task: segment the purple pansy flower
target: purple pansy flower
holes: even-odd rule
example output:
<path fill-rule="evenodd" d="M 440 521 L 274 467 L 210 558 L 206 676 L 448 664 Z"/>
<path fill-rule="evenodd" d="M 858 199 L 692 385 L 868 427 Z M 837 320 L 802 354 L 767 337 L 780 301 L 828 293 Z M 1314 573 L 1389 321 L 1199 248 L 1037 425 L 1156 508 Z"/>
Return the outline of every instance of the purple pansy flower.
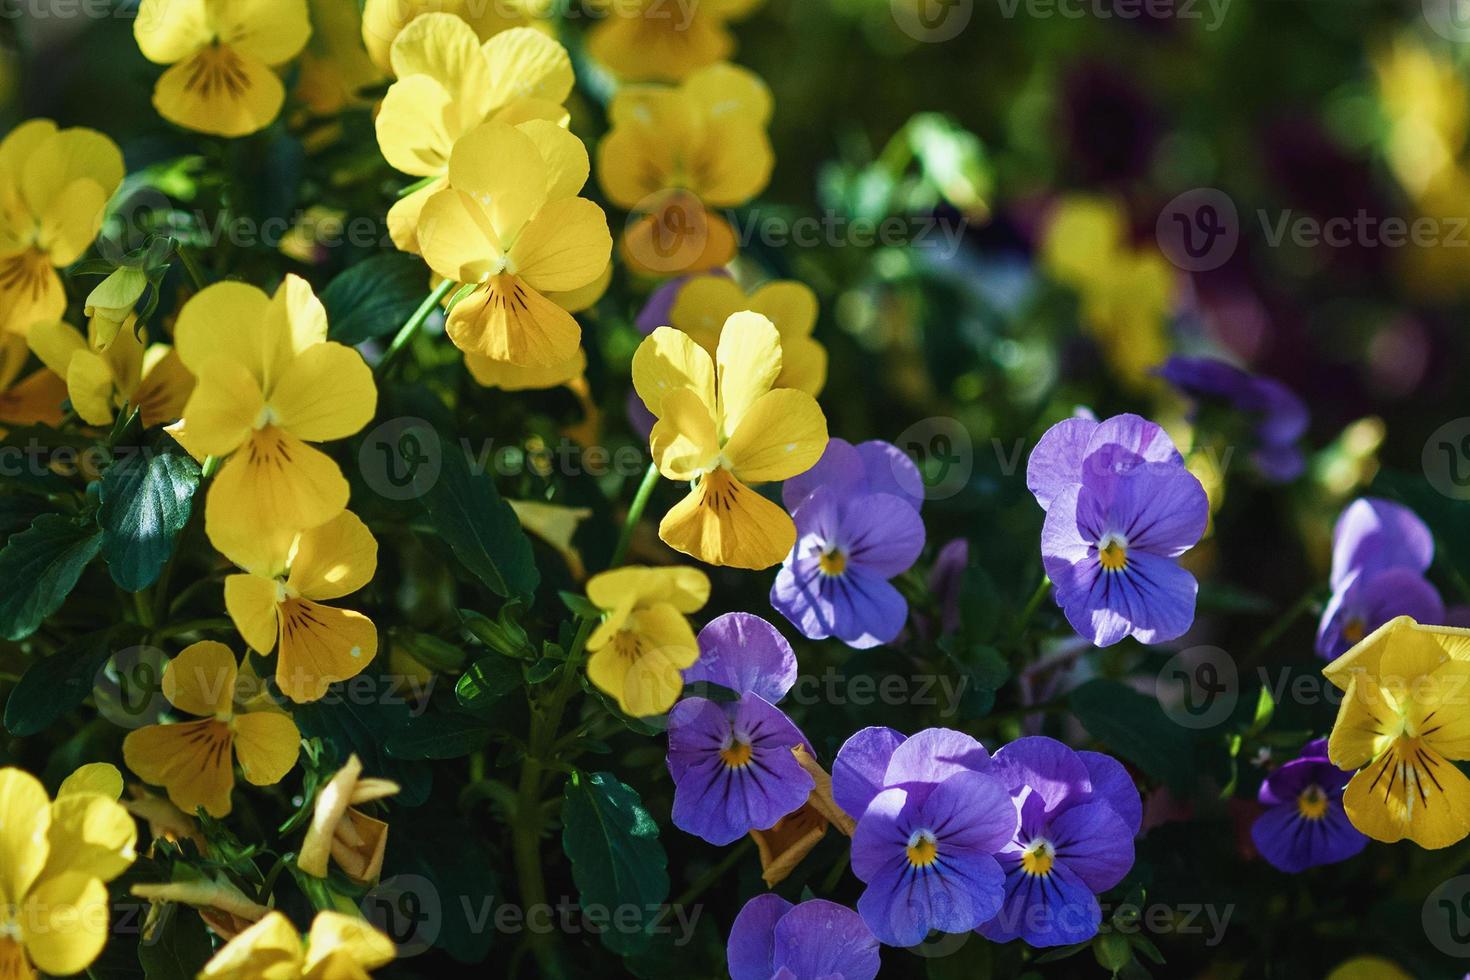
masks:
<path fill-rule="evenodd" d="M 1158 425 L 1134 415 L 1120 415 L 1101 422 L 1076 417 L 1057 423 L 1040 440 L 1028 461 L 1027 484 L 1047 513 L 1041 541 L 1044 568 L 1055 586 L 1054 596 L 1075 630 L 1098 646 L 1107 646 L 1131 634 L 1145 644 L 1176 638 L 1192 625 L 1198 582 L 1178 565 L 1175 559 L 1198 542 L 1206 527 L 1209 505 L 1202 485 L 1187 469 L 1166 433 Z"/>
<path fill-rule="evenodd" d="M 833 768 L 834 800 L 858 820 L 852 841 L 852 869 L 867 885 L 857 909 L 880 942 L 901 946 L 917 945 L 932 930 L 956 933 L 971 930 L 993 916 L 1001 904 L 1003 875 L 994 853 L 1015 835 L 1017 820 L 1004 785 L 987 771 L 991 762 L 982 745 L 966 734 L 944 729 L 928 729 L 908 739 L 890 729 L 869 728 L 856 733 L 841 749 Z"/>
<path fill-rule="evenodd" d="M 1336 591 L 1354 571 L 1378 571 L 1389 568 L 1409 568 L 1423 574 L 1432 564 L 1434 553 L 1434 539 L 1427 525 L 1409 508 L 1386 499 L 1366 497 L 1356 500 L 1343 510 L 1334 528 L 1330 586 Z"/>
<path fill-rule="evenodd" d="M 1309 415 L 1304 402 L 1280 381 L 1254 375 L 1217 358 L 1173 356 L 1156 371 L 1160 376 L 1184 393 L 1194 398 L 1223 401 L 1238 411 L 1252 415 L 1256 420 L 1255 432 L 1258 444 L 1252 458 L 1259 472 L 1272 482 L 1288 482 L 1301 474 L 1305 462 L 1296 444 L 1308 427 Z"/>
<path fill-rule="evenodd" d="M 907 500 L 891 493 L 851 493 L 842 486 L 824 485 L 813 489 L 791 513 L 797 529 L 797 541 L 778 573 L 770 594 L 770 603 L 810 639 L 835 636 L 854 648 L 868 648 L 892 641 L 904 627 L 909 604 L 888 580 L 913 566 L 924 546 L 925 529 L 917 510 Z"/>
<path fill-rule="evenodd" d="M 791 749 L 807 743 L 798 729 L 776 705 L 796 681 L 797 663 L 789 644 L 769 622 L 748 613 L 730 613 L 711 621 L 699 634 L 700 659 L 683 674 L 686 683 L 705 681 L 720 685 L 740 695 L 736 701 L 722 703 L 699 697 L 684 698 L 668 713 L 669 741 L 667 764 L 676 786 L 671 820 L 677 827 L 717 845 L 729 844 L 754 829 L 766 829 L 807 802 L 815 781 L 798 763 Z"/>
<path fill-rule="evenodd" d="M 1078 752 L 1051 738 L 1026 736 L 997 751 L 990 771 L 1008 787 L 1020 821 L 1017 831 L 997 857 L 1006 877 L 1004 904 L 995 918 L 979 927 L 981 934 L 998 943 L 1020 938 L 1032 946 L 1043 947 L 1084 942 L 1096 934 L 1102 917 L 1097 896 L 1123 880 L 1134 863 L 1133 839 L 1141 825 L 1142 803 L 1136 787 L 1120 763 L 1108 756 L 1093 752 Z"/>
<path fill-rule="evenodd" d="M 831 438 L 817 463 L 810 469 L 784 482 L 782 488 L 783 502 L 788 510 L 794 510 L 816 489 L 823 486 L 834 488 L 846 496 L 874 493 L 892 494 L 906 501 L 916 510 L 921 508 L 925 492 L 921 475 L 914 461 L 895 445 L 879 440 L 866 441 L 855 446 L 841 438 Z"/>
<path fill-rule="evenodd" d="M 877 941 L 856 911 L 830 901 L 814 899 L 795 905 L 776 894 L 766 893 L 749 900 L 735 919 L 727 943 L 727 964 L 732 980 L 870 980 L 877 976 L 880 964 Z"/>
<path fill-rule="evenodd" d="M 1343 789 L 1353 774 L 1338 769 L 1328 758 L 1326 739 L 1317 739 L 1307 744 L 1297 759 L 1287 763 L 1266 777 L 1259 790 L 1258 800 L 1269 808 L 1252 824 L 1251 835 L 1257 849 L 1266 860 L 1282 872 L 1297 873 L 1311 867 L 1343 861 L 1362 852 L 1368 839 L 1350 823 L 1343 806 Z"/>

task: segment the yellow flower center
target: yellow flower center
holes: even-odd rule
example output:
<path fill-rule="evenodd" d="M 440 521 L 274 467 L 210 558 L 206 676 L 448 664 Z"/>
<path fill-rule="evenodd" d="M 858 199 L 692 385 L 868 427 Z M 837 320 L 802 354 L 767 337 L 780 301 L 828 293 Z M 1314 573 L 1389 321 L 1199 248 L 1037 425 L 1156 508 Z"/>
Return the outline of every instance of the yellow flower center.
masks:
<path fill-rule="evenodd" d="M 720 758 L 727 767 L 736 769 L 745 767 L 750 763 L 753 753 L 751 745 L 737 740 L 730 745 L 720 750 Z"/>
<path fill-rule="evenodd" d="M 1298 796 L 1297 805 L 1300 815 L 1307 820 L 1316 821 L 1325 817 L 1329 807 L 1329 802 L 1324 792 L 1317 785 L 1310 785 Z"/>
<path fill-rule="evenodd" d="M 933 864 L 937 859 L 938 854 L 937 841 L 933 834 L 927 830 L 918 830 L 912 835 L 906 849 L 907 858 L 911 866 L 917 868 L 925 868 Z"/>
<path fill-rule="evenodd" d="M 1099 561 L 1104 571 L 1109 572 L 1117 572 L 1123 570 L 1127 564 L 1127 541 L 1121 535 L 1109 534 L 1097 544 Z"/>
<path fill-rule="evenodd" d="M 1054 865 L 1055 857 L 1055 850 L 1048 840 L 1038 838 L 1030 843 L 1022 852 L 1021 861 L 1022 870 L 1029 875 L 1042 876 L 1048 875 Z"/>
<path fill-rule="evenodd" d="M 847 560 L 845 553 L 837 549 L 820 553 L 819 560 L 819 568 L 822 574 L 830 577 L 842 575 L 845 571 Z"/>
<path fill-rule="evenodd" d="M 1342 637 L 1350 644 L 1354 645 L 1361 641 L 1366 634 L 1366 623 L 1360 618 L 1354 617 L 1345 624 L 1342 630 Z"/>

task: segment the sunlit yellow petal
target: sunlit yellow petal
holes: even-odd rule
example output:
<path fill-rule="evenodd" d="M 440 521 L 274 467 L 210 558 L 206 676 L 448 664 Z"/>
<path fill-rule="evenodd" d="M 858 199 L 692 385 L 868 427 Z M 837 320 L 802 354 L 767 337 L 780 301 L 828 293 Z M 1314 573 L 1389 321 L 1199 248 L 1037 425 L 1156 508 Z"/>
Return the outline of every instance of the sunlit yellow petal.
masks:
<path fill-rule="evenodd" d="M 270 398 L 270 407 L 277 425 L 301 439 L 314 442 L 342 439 L 357 432 L 373 418 L 377 394 L 371 370 L 355 349 L 333 342 L 312 345 L 296 356 L 279 378 Z"/>
<path fill-rule="evenodd" d="M 33 323 L 59 320 L 66 311 L 67 299 L 61 279 L 45 254 L 32 248 L 0 259 L 0 329 L 25 335 Z"/>
<path fill-rule="evenodd" d="M 206 287 L 188 300 L 181 309 L 174 327 L 174 346 L 185 365 L 196 376 L 200 375 L 206 362 L 216 357 L 238 362 L 249 370 L 259 385 L 264 385 L 265 373 L 262 335 L 271 302 L 270 296 L 257 287 L 237 281 L 223 281 Z"/>
<path fill-rule="evenodd" d="M 696 344 L 693 338 L 681 331 L 661 326 L 641 342 L 633 357 L 632 376 L 636 392 L 650 412 L 657 416 L 662 414 L 662 402 L 669 393 L 685 388 L 691 389 L 706 407 L 706 412 L 712 416 L 715 409 L 715 370 L 712 356 Z"/>
<path fill-rule="evenodd" d="M 383 99 L 374 123 L 379 148 L 388 163 L 401 172 L 416 176 L 443 175 L 448 165 L 449 155 L 459 128 L 455 121 L 458 111 L 451 94 L 437 79 L 421 74 L 401 78 L 389 88 Z"/>
<path fill-rule="evenodd" d="M 390 237 L 396 247 L 400 250 L 416 254 L 421 253 L 421 246 L 418 240 L 418 229 L 423 208 L 430 197 L 444 186 L 442 181 L 436 181 L 399 199 L 389 208 L 387 221 Z"/>
<path fill-rule="evenodd" d="M 496 273 L 504 265 L 500 248 L 500 238 L 491 223 L 488 213 L 473 199 L 458 189 L 445 187 L 430 195 L 422 205 L 417 228 L 417 241 L 425 261 L 439 276 L 459 282 L 479 282 Z"/>
<path fill-rule="evenodd" d="M 137 826 L 128 811 L 114 799 L 93 793 L 60 794 L 52 805 L 51 820 L 48 836 L 50 851 L 43 877 L 50 878 L 56 875 L 72 872 L 109 881 L 121 874 L 136 859 Z"/>
<path fill-rule="evenodd" d="M 677 389 L 664 397 L 660 406 L 660 416 L 650 435 L 650 447 L 653 458 L 662 474 L 669 479 L 684 481 L 693 480 L 718 464 L 721 452 L 716 425 L 707 407 L 691 389 Z"/>
<path fill-rule="evenodd" d="M 299 703 L 319 699 L 331 683 L 355 676 L 368 666 L 377 652 L 377 631 L 373 623 L 360 613 L 323 605 L 309 599 L 289 599 L 280 606 L 280 632 L 276 679 L 283 692 L 292 700 Z"/>
<path fill-rule="evenodd" d="M 596 280 L 607 266 L 611 255 L 612 242 L 605 215 L 597 205 L 585 198 L 566 197 L 547 203 L 521 231 L 508 255 L 521 280 L 540 292 L 562 292 L 582 287 Z"/>
<path fill-rule="evenodd" d="M 389 963 L 397 955 L 392 941 L 361 918 L 328 911 L 318 912 L 312 923 L 308 936 L 305 969 L 309 975 L 317 968 L 325 957 L 332 954 L 344 956 L 364 970 L 371 970 Z"/>
<path fill-rule="evenodd" d="M 73 356 L 88 349 L 86 338 L 74 327 L 62 321 L 52 320 L 32 324 L 25 340 L 31 350 L 49 370 L 64 378 Z"/>
<path fill-rule="evenodd" d="M 88 178 L 73 181 L 52 198 L 40 215 L 36 244 L 46 253 L 50 263 L 57 266 L 68 265 L 80 258 L 95 238 L 104 218 L 108 194 L 100 185 Z"/>
<path fill-rule="evenodd" d="M 660 604 L 635 612 L 609 644 L 593 654 L 588 663 L 588 677 L 597 685 L 615 698 L 624 712 L 635 717 L 645 717 L 664 713 L 671 707 L 682 689 L 682 669 L 692 665 L 698 656 L 697 640 L 687 620 L 669 604 Z"/>
<path fill-rule="evenodd" d="M 514 100 L 532 98 L 557 103 L 564 102 L 574 85 L 573 69 L 567 52 L 561 44 L 541 31 L 528 28 L 513 28 L 488 39 L 483 46 L 484 57 L 492 83 L 489 91 L 491 103 L 498 106 L 508 104 Z"/>
<path fill-rule="evenodd" d="M 782 508 L 744 485 L 722 468 L 711 471 L 701 479 L 699 485 L 664 515 L 659 528 L 660 538 L 672 548 L 710 564 L 752 569 L 767 568 L 783 560 L 795 544 L 795 524 Z"/>
<path fill-rule="evenodd" d="M 134 34 L 142 53 L 148 60 L 160 64 L 172 64 L 192 54 L 212 40 L 213 33 L 209 23 L 206 0 L 141 0 L 134 21 Z"/>
<path fill-rule="evenodd" d="M 547 367 L 527 367 L 494 360 L 482 355 L 467 353 L 464 358 L 469 374 L 481 385 L 510 391 L 539 390 L 560 386 L 582 376 L 586 369 L 586 354 L 580 348 L 575 355 L 567 360 Z"/>
<path fill-rule="evenodd" d="M 773 106 L 773 100 L 769 89 L 759 75 L 743 67 L 729 63 L 712 65 L 693 73 L 680 87 L 708 118 L 722 123 L 736 121 L 763 128 L 769 121 Z"/>
<path fill-rule="evenodd" d="M 79 181 L 95 184 L 103 203 L 117 188 L 124 177 L 124 163 L 121 151 L 113 140 L 101 132 L 81 127 L 60 130 L 37 145 L 25 160 L 21 175 L 22 193 L 31 212 L 41 218 L 56 205 L 57 199 Z M 88 214 L 87 221 L 94 228 L 101 215 Z"/>
<path fill-rule="evenodd" d="M 225 456 L 244 446 L 247 450 L 265 405 L 260 389 L 255 379 L 244 365 L 221 357 L 206 362 L 198 375 L 200 381 L 185 404 L 183 418 L 188 428 L 191 446 L 207 454 Z"/>
<path fill-rule="evenodd" d="M 350 490 L 336 463 L 323 453 L 273 425 L 252 433 L 248 441 L 224 463 L 209 489 L 205 507 L 206 531 L 215 548 L 225 553 L 251 552 L 259 546 L 237 544 L 238 540 L 268 534 L 284 536 L 324 523 L 345 509 Z"/>
<path fill-rule="evenodd" d="M 123 743 L 124 760 L 129 769 L 149 784 L 164 786 L 173 804 L 190 815 L 201 805 L 213 817 L 227 816 L 232 808 L 231 794 L 234 783 L 231 734 L 227 723 L 210 719 L 191 722 L 148 726 L 129 733 Z"/>
<path fill-rule="evenodd" d="M 122 775 L 116 767 L 108 763 L 89 763 L 81 766 L 64 779 L 57 792 L 57 799 L 74 794 L 91 794 L 100 795 L 115 800 L 120 798 L 124 787 Z"/>
<path fill-rule="evenodd" d="M 451 186 L 476 200 L 503 241 L 516 235 L 520 229 L 547 201 L 549 184 L 547 166 L 534 140 L 516 127 L 496 120 L 473 127 L 456 141 L 450 157 L 448 175 Z"/>
<path fill-rule="evenodd" d="M 145 361 L 144 375 L 137 389 L 132 396 L 132 401 L 139 407 L 145 428 L 165 424 L 181 417 L 196 381 L 174 349 L 155 347 L 151 348 Z"/>
<path fill-rule="evenodd" d="M 1373 839 L 1391 843 L 1407 838 L 1427 849 L 1448 847 L 1470 834 L 1470 780 L 1450 762 L 1422 744 L 1400 742 L 1353 776 L 1344 793 L 1343 805 L 1353 825 Z"/>
<path fill-rule="evenodd" d="M 339 516 L 300 535 L 291 563 L 287 586 L 308 599 L 325 600 L 345 596 L 363 587 L 372 579 L 377 563 L 377 542 L 365 524 L 352 512 L 344 511 Z"/>
<path fill-rule="evenodd" d="M 42 784 L 33 776 L 17 768 L 2 768 L 0 772 L 0 900 L 9 905 L 18 903 L 29 889 L 45 865 L 48 854 L 47 835 L 50 819 L 50 800 Z"/>
<path fill-rule="evenodd" d="M 268 65 L 277 65 L 293 58 L 304 48 L 311 34 L 307 0 L 230 0 L 213 7 L 215 26 L 222 41 L 258 59 Z"/>
<path fill-rule="evenodd" d="M 212 957 L 199 975 L 204 980 L 300 980 L 304 958 L 301 937 L 285 914 L 273 911 L 231 940 Z"/>
<path fill-rule="evenodd" d="M 300 748 L 300 733 L 290 716 L 280 711 L 264 710 L 240 714 L 234 719 L 235 749 L 243 777 L 254 785 L 272 785 L 284 778 L 296 764 Z"/>
<path fill-rule="evenodd" d="M 66 374 L 68 394 L 75 411 L 88 424 L 102 426 L 112 422 L 114 415 L 115 378 L 111 369 L 103 357 L 88 351 L 82 351 L 73 356 Z"/>
<path fill-rule="evenodd" d="M 535 119 L 518 124 L 515 128 L 531 139 L 544 162 L 547 175 L 547 196 L 550 201 L 576 195 L 586 183 L 590 172 L 590 163 L 585 144 L 567 129 L 549 120 Z"/>
<path fill-rule="evenodd" d="M 21 939 L 36 966 L 49 975 L 64 976 L 79 973 L 94 961 L 101 951 L 107 939 L 110 904 L 107 888 L 99 878 L 83 873 L 68 873 L 44 879 L 29 896 L 20 912 Z"/>
<path fill-rule="evenodd" d="M 745 415 L 739 426 L 724 445 L 724 455 L 737 478 L 753 484 L 787 479 L 812 468 L 827 447 L 828 433 L 825 417 L 814 399 L 805 393 L 792 389 L 776 389 L 761 396 Z"/>
<path fill-rule="evenodd" d="M 452 342 L 467 353 L 479 353 L 495 360 L 533 367 L 548 367 L 562 363 L 575 355 L 581 340 L 581 329 L 571 315 L 514 276 L 500 275 L 492 278 L 452 309 L 445 329 Z"/>
<path fill-rule="evenodd" d="M 226 577 L 224 585 L 224 596 L 226 608 L 237 630 L 250 648 L 261 653 L 269 653 L 274 648 L 279 628 L 277 616 L 278 585 L 273 579 L 253 574 L 237 574 Z"/>
<path fill-rule="evenodd" d="M 224 644 L 213 641 L 199 641 L 184 649 L 166 666 L 162 680 L 162 690 L 168 701 L 181 711 L 201 717 L 210 717 L 229 712 L 234 693 L 237 673 L 237 661 L 232 651 Z"/>
<path fill-rule="evenodd" d="M 773 324 L 760 314 L 746 311 L 731 315 L 721 331 L 715 359 L 718 373 L 719 423 L 722 435 L 728 438 L 739 428 L 746 413 L 757 400 L 770 391 L 782 366 L 780 337 Z"/>

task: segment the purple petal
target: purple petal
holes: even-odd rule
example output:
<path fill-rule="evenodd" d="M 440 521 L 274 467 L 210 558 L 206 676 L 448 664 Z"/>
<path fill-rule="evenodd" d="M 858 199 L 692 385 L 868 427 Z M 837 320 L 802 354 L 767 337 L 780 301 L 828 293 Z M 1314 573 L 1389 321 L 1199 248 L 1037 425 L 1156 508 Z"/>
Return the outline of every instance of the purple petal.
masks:
<path fill-rule="evenodd" d="M 1133 833 L 1120 816 L 1110 805 L 1102 802 L 1092 802 L 1074 806 L 1064 811 L 1050 823 L 1050 839 L 1055 846 L 1057 864 L 1063 864 L 1095 893 L 1102 893 L 1124 879 L 1134 862 Z"/>
<path fill-rule="evenodd" d="M 1316 786 L 1329 796 L 1336 796 L 1345 786 L 1353 774 L 1338 769 L 1324 756 L 1305 755 L 1308 749 L 1304 749 L 1303 755 L 1286 763 L 1268 775 L 1263 781 L 1258 791 L 1258 801 L 1268 807 L 1289 803 L 1294 806 L 1302 792 L 1310 786 Z"/>
<path fill-rule="evenodd" d="M 753 614 L 737 612 L 718 616 L 702 629 L 698 637 L 700 656 L 694 665 L 683 672 L 685 682 L 706 681 L 720 685 L 740 694 L 753 693 L 772 704 L 778 703 L 793 686 L 797 677 L 797 660 L 788 642 L 772 624 Z"/>
<path fill-rule="evenodd" d="M 847 739 L 838 752 L 832 768 L 832 788 L 834 801 L 848 814 L 856 819 L 861 817 L 871 801 L 885 787 L 884 776 L 895 750 L 904 742 L 906 737 L 893 729 L 884 727 L 869 727 L 860 730 Z"/>
<path fill-rule="evenodd" d="M 1319 656 L 1331 660 L 1343 654 L 1359 640 L 1396 616 L 1407 615 L 1422 623 L 1440 623 L 1444 615 L 1444 604 L 1437 589 L 1416 570 L 1405 566 L 1374 571 L 1354 570 L 1345 577 L 1324 609 L 1316 638 L 1316 650 Z"/>
<path fill-rule="evenodd" d="M 1270 808 L 1256 820 L 1251 829 L 1252 840 L 1263 857 L 1277 869 L 1289 873 L 1297 873 L 1311 867 L 1343 861 L 1361 852 L 1369 840 L 1349 822 L 1339 799 L 1332 802 L 1326 814 L 1319 820 L 1309 820 L 1301 816 L 1295 800 Z"/>
<path fill-rule="evenodd" d="M 841 575 L 828 575 L 820 571 L 819 558 L 808 556 L 790 561 L 779 570 L 770 593 L 770 603 L 806 637 L 816 640 L 834 636 L 855 648 L 868 648 L 890 642 L 898 636 L 907 620 L 908 606 L 902 595 L 884 579 L 862 567 L 851 565 Z"/>
<path fill-rule="evenodd" d="M 1078 754 L 1087 767 L 1092 788 L 1092 800 L 1110 805 L 1133 835 L 1137 835 L 1142 823 L 1142 802 L 1136 784 L 1123 765 L 1112 757 L 1102 753 L 1081 750 Z"/>
<path fill-rule="evenodd" d="M 916 510 L 921 508 L 925 495 L 925 487 L 918 467 L 910 456 L 893 444 L 879 440 L 871 440 L 859 444 L 856 448 L 861 458 L 866 479 L 867 492 L 893 494 L 906 502 Z"/>
<path fill-rule="evenodd" d="M 774 967 L 788 969 L 797 980 L 819 980 L 836 977 L 845 980 L 871 980 L 877 975 L 880 965 L 878 943 L 859 914 L 843 905 L 820 899 L 813 899 L 802 903 L 784 915 L 775 926 Z"/>
<path fill-rule="evenodd" d="M 1004 904 L 998 914 L 978 929 L 981 934 L 995 942 L 1006 942 L 1019 938 L 1034 947 L 1059 946 L 1085 942 L 1097 933 L 1101 920 L 1101 909 L 1094 894 L 1075 873 L 1059 862 L 1044 876 L 1030 875 L 1021 869 L 1019 851 L 1000 856 L 1000 862 L 1006 873 Z"/>
<path fill-rule="evenodd" d="M 924 524 L 917 511 L 902 498 L 888 493 L 877 493 L 850 498 L 843 509 L 841 530 L 837 544 L 847 553 L 850 566 L 858 566 L 885 579 L 901 574 L 912 566 L 922 551 L 925 540 Z"/>
<path fill-rule="evenodd" d="M 1392 567 L 1405 567 L 1424 572 L 1432 563 L 1434 552 L 1433 536 L 1423 521 L 1408 508 L 1394 502 L 1378 498 L 1360 498 L 1344 509 L 1334 529 L 1331 585 L 1335 591 L 1353 570 L 1380 570 Z"/>
<path fill-rule="evenodd" d="M 958 629 L 961 619 L 959 606 L 964 574 L 969 562 L 969 541 L 964 538 L 956 538 L 945 544 L 939 551 L 932 566 L 928 583 L 931 592 L 938 601 L 940 609 L 940 629 L 943 634 L 949 634 Z"/>
<path fill-rule="evenodd" d="M 727 942 L 727 965 L 732 980 L 770 980 L 774 972 L 775 932 L 778 923 L 793 907 L 790 902 L 772 892 L 754 897 L 744 905 L 732 925 Z"/>
<path fill-rule="evenodd" d="M 782 484 L 782 498 L 787 511 L 795 511 L 808 496 L 819 487 L 828 487 L 843 493 L 861 492 L 866 482 L 864 462 L 857 448 L 845 440 L 832 437 L 817 463 L 804 472 L 788 479 Z"/>
<path fill-rule="evenodd" d="M 635 390 L 630 388 L 625 403 L 625 409 L 630 428 L 646 442 L 650 437 L 653 427 L 657 423 L 657 419 L 642 402 Z"/>
<path fill-rule="evenodd" d="M 1163 464 L 1144 464 L 1124 474 L 1100 474 L 1085 481 L 1078 502 L 1078 530 L 1121 534 L 1126 540 L 1130 557 L 1137 550 L 1168 557 L 1175 557 L 1195 545 L 1203 534 L 1208 520 L 1208 497 L 1198 479 L 1182 466 Z"/>
<path fill-rule="evenodd" d="M 1155 423 L 1134 414 L 1124 414 L 1112 417 L 1100 423 L 1092 433 L 1083 455 L 1081 471 L 1077 482 L 1087 482 L 1094 476 L 1104 473 L 1121 473 L 1141 465 L 1154 464 L 1182 465 L 1182 458 L 1165 431 Z"/>
<path fill-rule="evenodd" d="M 989 769 L 991 762 L 988 752 L 977 740 L 965 733 L 945 728 L 930 728 L 919 732 L 898 746 L 892 754 L 884 775 L 884 786 L 891 786 L 909 783 L 939 783 L 960 772 L 984 772 Z"/>
<path fill-rule="evenodd" d="M 1044 510 L 1048 510 L 1054 497 L 1066 487 L 1080 482 L 1083 458 L 1089 441 L 1099 424 L 1092 420 L 1074 417 L 1062 420 L 1051 427 L 1043 435 L 1030 455 L 1026 473 L 1027 486 Z"/>
<path fill-rule="evenodd" d="M 1005 783 L 1012 796 L 1033 795 L 1041 800 L 1044 813 L 1050 814 L 1066 803 L 1087 797 L 1092 791 L 1088 769 L 1076 752 L 1056 739 L 1040 736 L 1020 738 L 1000 748 L 993 758 L 992 772 Z"/>

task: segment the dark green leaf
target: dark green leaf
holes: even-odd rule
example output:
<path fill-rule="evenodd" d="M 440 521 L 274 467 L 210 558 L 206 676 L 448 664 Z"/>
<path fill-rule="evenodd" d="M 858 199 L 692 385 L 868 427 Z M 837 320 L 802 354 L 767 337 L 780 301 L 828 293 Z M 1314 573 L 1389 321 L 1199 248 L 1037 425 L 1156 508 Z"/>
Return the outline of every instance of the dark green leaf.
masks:
<path fill-rule="evenodd" d="M 107 641 L 112 632 L 104 630 L 84 637 L 30 666 L 12 691 L 6 703 L 4 719 L 6 730 L 18 737 L 27 737 L 42 731 L 82 702 L 93 689 L 97 673 L 106 661 L 110 652 Z"/>
<path fill-rule="evenodd" d="M 109 466 L 101 478 L 101 505 L 97 519 L 103 530 L 103 553 L 114 581 L 124 590 L 135 592 L 153 585 L 173 552 L 176 537 L 189 520 L 193 495 L 200 482 L 200 466 L 169 439 L 155 451 L 138 451 Z"/>
<path fill-rule="evenodd" d="M 200 916 L 185 905 L 169 904 L 164 906 L 163 918 L 152 935 L 139 940 L 138 957 L 147 980 L 193 980 L 213 954 L 211 941 Z"/>
<path fill-rule="evenodd" d="M 523 683 L 520 663 L 498 654 L 492 654 L 478 659 L 459 679 L 455 688 L 457 698 L 464 707 L 477 710 L 487 709 L 507 694 L 519 688 Z"/>
<path fill-rule="evenodd" d="M 45 618 L 57 610 L 75 586 L 85 566 L 97 555 L 102 543 L 102 533 L 93 526 L 51 513 L 36 518 L 28 529 L 12 535 L 0 553 L 0 635 L 9 640 L 20 640 L 35 632 Z"/>
<path fill-rule="evenodd" d="M 625 931 L 609 929 L 602 933 L 603 944 L 618 954 L 632 954 L 647 945 L 647 930 L 668 895 L 670 882 L 667 870 L 667 856 L 658 837 L 658 827 L 635 791 L 607 772 L 588 774 L 578 772 L 566 784 L 563 811 L 563 849 L 572 864 L 572 872 L 583 908 L 595 907 L 604 915 L 636 907 L 642 916 L 640 929 Z"/>
<path fill-rule="evenodd" d="M 584 618 L 600 618 L 604 612 L 594 605 L 584 596 L 561 589 L 558 594 L 565 607 L 575 615 Z"/>
<path fill-rule="evenodd" d="M 1156 700 L 1116 681 L 1095 678 L 1071 692 L 1069 703 L 1078 720 L 1091 735 L 1111 750 L 1136 765 L 1147 774 L 1177 790 L 1188 786 L 1193 776 L 1193 733 L 1169 719 Z"/>
<path fill-rule="evenodd" d="M 418 806 L 427 799 L 431 786 L 431 770 L 427 766 L 401 760 L 387 753 L 385 743 L 412 718 L 402 692 L 384 678 L 361 675 L 350 680 L 333 685 L 319 701 L 291 706 L 292 715 L 304 737 L 318 737 L 335 748 L 339 762 L 355 751 L 363 762 L 365 775 L 390 779 L 400 784 L 401 791 L 394 801 L 406 806 Z"/>
<path fill-rule="evenodd" d="M 391 734 L 386 741 L 386 752 L 395 758 L 409 760 L 461 758 L 484 746 L 488 738 L 489 730 L 481 719 L 473 715 L 455 712 L 429 712 L 410 720 Z"/>
<path fill-rule="evenodd" d="M 391 334 L 401 327 L 429 292 L 429 274 L 422 261 L 407 253 L 391 252 L 372 256 L 357 263 L 335 277 L 322 292 L 321 299 L 327 311 L 330 339 L 353 346 L 366 340 Z"/>
<path fill-rule="evenodd" d="M 433 924 L 433 944 L 461 963 L 481 963 L 492 948 L 497 933 L 496 918 L 501 902 L 496 898 L 501 894 L 492 856 L 473 829 L 459 819 L 427 813 L 415 815 L 412 833 L 390 834 L 383 880 L 390 881 L 396 876 L 410 883 L 422 878 L 431 883 L 438 900 L 438 919 Z"/>

